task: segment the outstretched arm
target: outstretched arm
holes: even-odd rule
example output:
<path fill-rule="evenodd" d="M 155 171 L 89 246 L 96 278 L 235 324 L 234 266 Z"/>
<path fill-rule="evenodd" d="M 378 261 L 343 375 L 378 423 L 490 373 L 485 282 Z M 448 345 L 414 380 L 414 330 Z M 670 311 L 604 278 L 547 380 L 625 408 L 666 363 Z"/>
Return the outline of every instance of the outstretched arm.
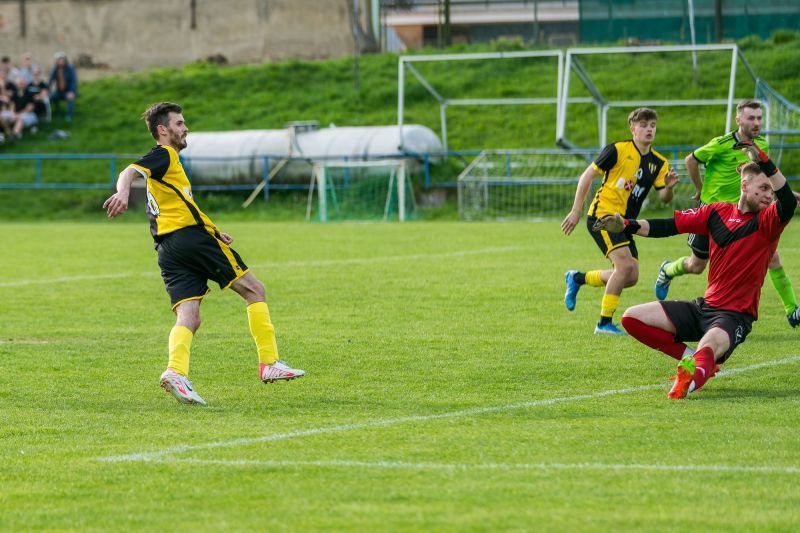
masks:
<path fill-rule="evenodd" d="M 119 175 L 116 186 L 117 191 L 104 202 L 103 207 L 107 212 L 109 218 L 113 218 L 123 213 L 127 210 L 131 184 L 134 178 L 141 175 L 136 170 L 131 167 L 126 167 Z"/>
<path fill-rule="evenodd" d="M 752 161 L 758 164 L 761 170 L 769 179 L 776 197 L 780 214 L 779 217 L 782 223 L 786 222 L 793 217 L 797 204 L 797 199 L 783 174 L 775 165 L 764 151 L 751 141 L 740 141 L 733 146 L 734 149 L 739 149 L 745 153 Z"/>
<path fill-rule="evenodd" d="M 582 174 L 578 183 L 572 208 L 569 214 L 566 216 L 561 225 L 562 230 L 566 235 L 570 235 L 580 220 L 584 203 L 593 179 L 600 175 L 595 170 L 591 164 Z"/>
<path fill-rule="evenodd" d="M 679 234 L 679 232 L 674 218 L 668 219 L 627 219 L 618 214 L 604 216 L 596 222 L 593 227 L 593 231 L 599 231 L 603 230 L 613 233 L 625 233 L 629 235 L 637 235 L 645 237 L 667 237 Z"/>

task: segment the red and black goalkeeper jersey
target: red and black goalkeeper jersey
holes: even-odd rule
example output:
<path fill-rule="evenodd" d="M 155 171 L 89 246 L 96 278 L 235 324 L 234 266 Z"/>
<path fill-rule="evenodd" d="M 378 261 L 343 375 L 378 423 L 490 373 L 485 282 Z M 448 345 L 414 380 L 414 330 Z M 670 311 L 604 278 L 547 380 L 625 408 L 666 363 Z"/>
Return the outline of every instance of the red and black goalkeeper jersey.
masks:
<path fill-rule="evenodd" d="M 747 313 L 757 319 L 760 293 L 770 260 L 777 247 L 780 236 L 788 222 L 781 223 L 779 219 L 778 204 L 774 202 L 767 208 L 755 213 L 742 213 L 736 204 L 724 203 L 712 203 L 699 208 L 675 212 L 675 222 L 679 232 L 710 235 L 708 286 L 704 299 L 711 307 Z"/>

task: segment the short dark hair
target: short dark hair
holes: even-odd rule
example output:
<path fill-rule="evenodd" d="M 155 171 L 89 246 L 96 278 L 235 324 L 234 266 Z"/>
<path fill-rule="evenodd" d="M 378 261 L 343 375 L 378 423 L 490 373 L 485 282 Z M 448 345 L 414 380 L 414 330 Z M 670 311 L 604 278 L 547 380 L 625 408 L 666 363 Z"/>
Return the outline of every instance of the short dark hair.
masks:
<path fill-rule="evenodd" d="M 657 114 L 655 110 L 645 107 L 634 109 L 630 114 L 628 118 L 629 125 L 642 121 L 646 121 L 657 120 Z"/>
<path fill-rule="evenodd" d="M 741 165 L 738 169 L 742 179 L 749 181 L 763 172 L 763 171 L 757 163 L 753 162 L 748 162 Z"/>
<path fill-rule="evenodd" d="M 157 126 L 162 125 L 166 126 L 169 122 L 169 113 L 182 113 L 182 109 L 180 105 L 169 102 L 161 102 L 152 105 L 145 110 L 142 116 L 146 123 L 149 131 L 155 140 L 158 140 Z"/>
<path fill-rule="evenodd" d="M 744 108 L 761 109 L 762 105 L 759 100 L 751 99 L 745 99 L 740 101 L 737 105 L 737 115 L 740 115 Z"/>

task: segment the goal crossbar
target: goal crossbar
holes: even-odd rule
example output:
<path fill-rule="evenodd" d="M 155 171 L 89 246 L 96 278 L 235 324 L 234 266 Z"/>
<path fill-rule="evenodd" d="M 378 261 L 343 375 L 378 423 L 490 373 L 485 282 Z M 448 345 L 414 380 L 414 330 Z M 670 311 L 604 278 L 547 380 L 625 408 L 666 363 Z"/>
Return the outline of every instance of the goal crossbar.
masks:
<path fill-rule="evenodd" d="M 498 52 L 455 54 L 419 55 L 401 56 L 398 63 L 398 123 L 400 148 L 403 149 L 404 141 L 404 134 L 403 130 L 405 109 L 405 75 L 408 70 L 439 105 L 440 133 L 444 152 L 449 150 L 447 130 L 447 106 L 527 105 L 555 105 L 557 117 L 561 103 L 561 88 L 563 83 L 564 67 L 564 52 L 560 50 L 547 50 L 540 51 Z M 450 98 L 439 91 L 414 67 L 412 63 L 479 60 L 518 59 L 525 58 L 552 58 L 556 59 L 557 81 L 553 98 Z"/>

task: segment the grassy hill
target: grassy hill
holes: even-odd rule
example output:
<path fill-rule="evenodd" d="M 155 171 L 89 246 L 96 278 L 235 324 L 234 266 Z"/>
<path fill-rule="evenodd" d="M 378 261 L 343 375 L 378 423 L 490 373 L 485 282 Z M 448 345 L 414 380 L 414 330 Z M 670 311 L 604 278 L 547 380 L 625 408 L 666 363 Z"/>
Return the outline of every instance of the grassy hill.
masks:
<path fill-rule="evenodd" d="M 169 100 L 182 103 L 191 130 L 206 131 L 258 128 L 282 128 L 288 120 L 318 120 L 321 125 L 381 125 L 397 123 L 397 54 L 362 56 L 360 63 L 360 90 L 355 90 L 353 58 L 325 61 L 298 61 L 229 67 L 200 63 L 177 69 L 156 69 L 117 75 L 81 84 L 76 120 L 66 125 L 57 115 L 53 123 L 15 145 L 0 147 L 0 153 L 99 153 L 138 154 L 147 150 L 153 143 L 139 117 L 144 108 L 154 101 Z M 693 80 L 690 56 L 678 54 L 638 54 L 634 57 L 582 58 L 599 89 L 611 100 L 686 98 L 725 98 L 728 79 L 729 52 L 700 54 L 698 83 Z M 555 106 L 496 106 L 492 107 L 451 107 L 448 111 L 450 149 L 555 147 Z M 461 62 L 448 65 L 416 64 L 418 68 L 441 94 L 451 98 L 490 97 L 553 96 L 555 91 L 555 69 L 540 61 Z M 800 57 L 800 33 L 781 32 L 766 41 L 751 37 L 739 43 L 756 73 L 792 101 L 800 101 L 800 78 L 793 67 Z M 656 145 L 698 145 L 724 130 L 724 113 L 719 105 L 694 108 L 662 108 Z M 439 108 L 416 80 L 406 77 L 406 123 L 423 123 L 438 132 Z M 597 124 L 595 107 L 574 105 L 569 108 L 568 136 L 581 146 L 597 145 Z M 47 162 L 46 173 L 61 180 L 80 174 L 83 180 L 105 182 L 109 176 L 108 162 L 81 161 L 69 163 Z M 609 112 L 609 140 L 628 137 L 625 108 Z M 521 43 L 501 40 L 488 46 L 454 47 L 447 53 L 523 49 Z M 4 182 L 20 175 L 33 176 L 33 163 L 2 162 Z M 0 191 L 0 208 L 7 214 L 19 211 L 19 201 L 25 194 Z M 754 84 L 740 64 L 736 97 L 753 96 Z M 54 198 L 66 198 L 64 207 L 70 210 L 75 198 L 97 197 L 98 193 L 50 194 Z M 53 128 L 69 129 L 71 138 L 59 141 L 47 140 Z M 589 95 L 573 74 L 570 96 Z M 452 169 L 439 170 L 441 179 L 453 179 Z"/>

